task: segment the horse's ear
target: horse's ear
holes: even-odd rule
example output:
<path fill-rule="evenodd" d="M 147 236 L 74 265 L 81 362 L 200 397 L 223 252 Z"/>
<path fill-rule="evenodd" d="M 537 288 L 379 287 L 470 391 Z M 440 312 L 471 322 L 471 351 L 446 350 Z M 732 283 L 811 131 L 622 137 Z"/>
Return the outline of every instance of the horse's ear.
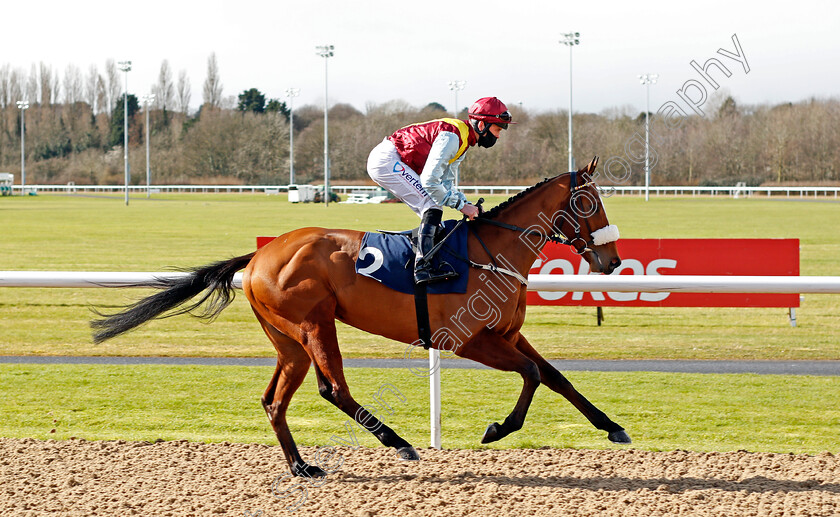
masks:
<path fill-rule="evenodd" d="M 588 165 L 578 171 L 580 173 L 585 173 L 591 175 L 595 170 L 597 166 L 599 158 L 595 156 Z"/>

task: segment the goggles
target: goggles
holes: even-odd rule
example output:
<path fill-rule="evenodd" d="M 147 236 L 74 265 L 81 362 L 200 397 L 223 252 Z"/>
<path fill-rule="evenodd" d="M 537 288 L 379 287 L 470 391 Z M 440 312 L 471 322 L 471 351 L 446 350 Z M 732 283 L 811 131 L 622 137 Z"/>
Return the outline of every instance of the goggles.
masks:
<path fill-rule="evenodd" d="M 503 129 L 507 129 L 510 122 L 511 122 L 512 118 L 509 112 L 505 110 L 505 112 L 496 115 L 484 114 L 473 114 L 480 117 L 486 117 L 496 119 L 498 119 L 493 121 L 483 120 L 488 123 L 497 125 Z"/>

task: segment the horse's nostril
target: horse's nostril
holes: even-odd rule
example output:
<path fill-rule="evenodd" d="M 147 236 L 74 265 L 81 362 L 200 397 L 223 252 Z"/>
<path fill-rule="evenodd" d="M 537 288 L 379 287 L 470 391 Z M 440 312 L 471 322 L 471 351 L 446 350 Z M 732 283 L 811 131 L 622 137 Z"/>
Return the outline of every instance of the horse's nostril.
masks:
<path fill-rule="evenodd" d="M 621 264 L 622 262 L 620 258 L 616 257 L 610 263 L 610 264 L 613 269 L 617 269 Z"/>

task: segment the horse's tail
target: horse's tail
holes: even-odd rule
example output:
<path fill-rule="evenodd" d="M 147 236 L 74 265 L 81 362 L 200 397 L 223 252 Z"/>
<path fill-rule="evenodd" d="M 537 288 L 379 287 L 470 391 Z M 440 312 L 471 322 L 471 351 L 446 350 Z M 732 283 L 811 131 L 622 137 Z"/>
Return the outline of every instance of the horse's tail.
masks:
<path fill-rule="evenodd" d="M 189 275 L 171 279 L 159 278 L 146 286 L 162 290 L 162 291 L 124 307 L 124 310 L 114 314 L 104 314 L 96 310 L 93 311 L 103 318 L 91 321 L 91 327 L 95 330 L 93 338 L 96 344 L 133 329 L 152 319 L 167 317 L 188 313 L 199 318 L 211 321 L 233 301 L 235 295 L 233 283 L 234 273 L 246 267 L 256 252 L 250 254 L 187 270 Z M 185 302 L 203 293 L 199 300 L 184 306 Z M 193 312 L 204 304 L 208 302 L 201 312 Z"/>

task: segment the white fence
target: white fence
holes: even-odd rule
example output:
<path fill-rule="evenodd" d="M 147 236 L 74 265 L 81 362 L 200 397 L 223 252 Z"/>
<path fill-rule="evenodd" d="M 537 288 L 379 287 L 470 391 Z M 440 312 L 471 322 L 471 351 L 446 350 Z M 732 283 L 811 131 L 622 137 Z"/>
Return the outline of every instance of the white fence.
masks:
<path fill-rule="evenodd" d="M 696 196 L 700 195 L 717 196 L 777 196 L 806 198 L 830 197 L 837 199 L 840 187 L 799 186 L 783 187 L 778 186 L 758 187 L 734 186 L 650 186 L 649 191 L 652 195 Z M 288 185 L 154 185 L 149 187 L 153 192 L 184 193 L 272 193 L 287 192 Z M 113 185 L 45 185 L 38 184 L 25 186 L 27 192 L 78 193 L 121 193 L 125 191 L 125 186 Z M 472 194 L 486 193 L 511 195 L 529 187 L 529 185 L 460 185 L 459 190 Z M 357 185 L 332 185 L 332 191 L 341 194 L 378 190 L 379 186 Z M 615 188 L 615 195 L 645 195 L 645 186 L 602 186 L 607 192 Z M 133 185 L 128 187 L 130 191 L 138 194 L 147 192 L 147 186 Z M 11 188 L 15 194 L 22 194 L 20 185 L 15 185 Z"/>
<path fill-rule="evenodd" d="M 680 292 L 703 293 L 840 293 L 840 277 L 824 276 L 706 276 L 673 275 L 528 275 L 529 291 L 573 292 Z M 157 278 L 176 278 L 189 274 L 180 272 L 78 272 L 56 271 L 0 271 L 0 287 L 60 288 L 141 287 Z M 234 287 L 241 287 L 242 272 L 234 275 Z"/>

